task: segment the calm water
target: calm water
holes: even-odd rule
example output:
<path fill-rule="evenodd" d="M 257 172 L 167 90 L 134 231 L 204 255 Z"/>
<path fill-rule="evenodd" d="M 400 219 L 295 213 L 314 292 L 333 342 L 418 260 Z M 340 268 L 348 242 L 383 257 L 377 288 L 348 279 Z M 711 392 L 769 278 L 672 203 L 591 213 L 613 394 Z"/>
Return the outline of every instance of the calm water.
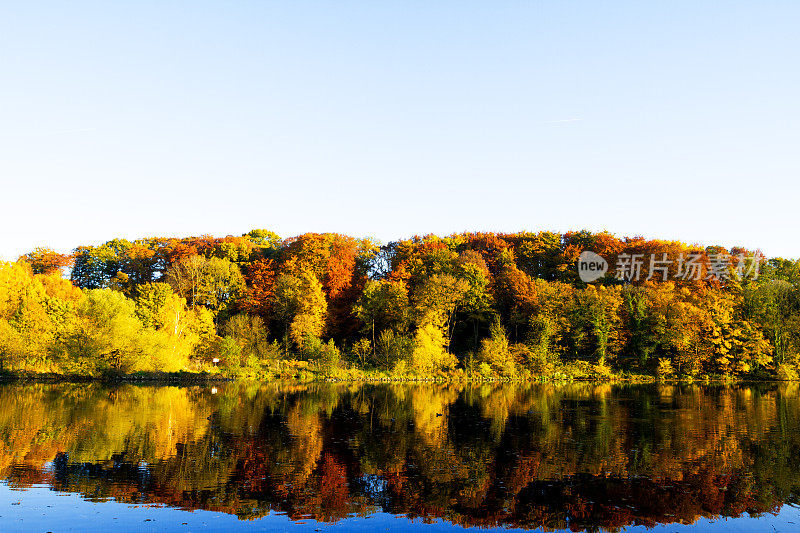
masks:
<path fill-rule="evenodd" d="M 0 531 L 125 531 L 348 530 L 500 528 L 584 531 L 611 530 L 800 532 L 800 396 L 797 385 L 745 387 L 571 385 L 482 386 L 264 385 L 229 384 L 215 387 L 157 387 L 37 384 L 0 386 Z"/>

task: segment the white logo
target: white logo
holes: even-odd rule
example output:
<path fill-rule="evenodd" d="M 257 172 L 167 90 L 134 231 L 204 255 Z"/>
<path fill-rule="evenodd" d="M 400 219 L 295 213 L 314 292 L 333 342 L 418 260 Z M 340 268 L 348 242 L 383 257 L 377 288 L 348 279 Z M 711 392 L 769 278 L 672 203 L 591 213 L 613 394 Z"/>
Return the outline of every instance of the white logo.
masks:
<path fill-rule="evenodd" d="M 580 279 L 584 282 L 589 283 L 595 281 L 605 275 L 608 270 L 608 263 L 602 256 L 590 251 L 583 251 L 580 255 L 578 261 L 578 271 Z"/>

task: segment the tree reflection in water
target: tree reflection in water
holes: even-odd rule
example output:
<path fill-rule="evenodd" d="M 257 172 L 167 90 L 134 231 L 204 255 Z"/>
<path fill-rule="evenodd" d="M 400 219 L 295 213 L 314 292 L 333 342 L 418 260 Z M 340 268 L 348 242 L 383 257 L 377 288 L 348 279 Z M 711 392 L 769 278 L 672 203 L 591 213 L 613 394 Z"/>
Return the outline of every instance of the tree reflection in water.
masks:
<path fill-rule="evenodd" d="M 216 395 L 206 388 L 75 385 L 7 385 L 0 387 L 0 479 L 19 489 L 40 483 L 93 500 L 111 499 L 131 503 L 158 503 L 181 508 L 220 511 L 250 520 L 278 510 L 293 519 L 312 518 L 327 522 L 382 511 L 428 520 L 439 518 L 465 526 L 505 526 L 582 530 L 665 523 L 691 523 L 702 517 L 727 517 L 776 511 L 787 503 L 797 503 L 800 492 L 800 401 L 797 384 L 731 387 L 687 385 L 631 386 L 593 385 L 391 385 L 325 384 L 301 385 L 236 383 L 220 387 Z"/>

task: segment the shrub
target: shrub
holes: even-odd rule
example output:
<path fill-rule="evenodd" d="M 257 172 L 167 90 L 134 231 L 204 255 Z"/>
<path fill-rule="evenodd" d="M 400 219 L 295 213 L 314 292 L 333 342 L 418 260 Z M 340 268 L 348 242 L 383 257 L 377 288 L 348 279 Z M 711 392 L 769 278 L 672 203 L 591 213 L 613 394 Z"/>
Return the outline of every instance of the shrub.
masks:
<path fill-rule="evenodd" d="M 777 369 L 777 379 L 783 381 L 798 381 L 800 377 L 798 374 L 797 369 L 792 366 L 788 364 L 780 364 Z"/>
<path fill-rule="evenodd" d="M 303 343 L 303 352 L 308 360 L 316 363 L 319 369 L 326 371 L 330 371 L 338 366 L 341 358 L 341 353 L 332 340 L 330 340 L 326 343 L 316 336 L 305 336 Z"/>
<path fill-rule="evenodd" d="M 384 330 L 379 336 L 376 343 L 376 365 L 380 368 L 390 370 L 397 361 L 410 361 L 414 346 L 414 341 L 409 337 L 404 335 L 400 335 L 391 330 Z"/>
<path fill-rule="evenodd" d="M 551 376 L 559 365 L 559 360 L 557 355 L 539 347 L 532 348 L 525 344 L 519 343 L 511 346 L 510 350 L 513 355 L 515 360 L 520 362 L 521 367 L 535 376 Z"/>
<path fill-rule="evenodd" d="M 657 377 L 659 380 L 663 380 L 671 378 L 675 375 L 675 371 L 672 363 L 670 359 L 666 358 L 659 358 L 657 368 Z"/>
<path fill-rule="evenodd" d="M 419 373 L 424 373 L 441 370 L 450 370 L 456 366 L 457 360 L 453 354 L 449 353 L 445 350 L 446 341 L 441 328 L 433 324 L 425 324 L 417 329 L 414 340 L 414 346 L 411 358 L 414 370 Z"/>
<path fill-rule="evenodd" d="M 495 372 L 499 375 L 505 377 L 515 377 L 517 370 L 513 355 L 509 348 L 509 342 L 505 330 L 499 321 L 495 321 L 490 328 L 490 336 L 481 342 L 481 347 L 478 353 L 478 360 L 481 361 L 481 370 L 483 365 L 487 365 Z"/>
<path fill-rule="evenodd" d="M 365 338 L 361 338 L 354 343 L 351 350 L 351 357 L 363 368 L 367 366 L 367 362 L 372 360 L 373 350 L 371 341 Z"/>

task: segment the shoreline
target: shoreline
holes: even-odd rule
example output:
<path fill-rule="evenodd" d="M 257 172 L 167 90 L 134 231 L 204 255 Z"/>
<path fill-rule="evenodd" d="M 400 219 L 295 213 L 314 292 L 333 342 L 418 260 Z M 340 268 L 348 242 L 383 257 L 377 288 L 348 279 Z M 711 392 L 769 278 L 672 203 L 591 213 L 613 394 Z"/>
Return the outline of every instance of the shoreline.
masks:
<path fill-rule="evenodd" d="M 427 378 L 406 376 L 386 377 L 368 376 L 343 378 L 326 376 L 308 379 L 298 377 L 261 379 L 249 377 L 239 377 L 216 374 L 183 372 L 175 373 L 145 373 L 95 376 L 76 374 L 37 373 L 25 372 L 7 372 L 0 373 L 0 384 L 21 383 L 82 383 L 125 384 L 175 385 L 184 386 L 240 382 L 287 383 L 311 384 L 318 383 L 359 383 L 382 384 L 448 384 L 452 383 L 471 384 L 541 384 L 564 385 L 574 383 L 594 384 L 598 385 L 609 384 L 648 385 L 656 384 L 669 385 L 735 385 L 797 383 L 796 381 L 761 379 L 658 379 L 653 376 L 615 377 L 599 378 L 577 377 L 566 379 L 504 379 L 451 377 Z"/>
<path fill-rule="evenodd" d="M 76 374 L 37 373 L 21 372 L 5 372 L 0 375 L 0 384 L 9 383 L 102 383 L 110 384 L 125 383 L 136 383 L 171 384 L 188 385 L 210 383 L 218 383 L 235 381 L 235 378 L 226 376 L 202 373 L 189 373 L 185 372 L 175 373 L 153 373 L 95 376 Z"/>

